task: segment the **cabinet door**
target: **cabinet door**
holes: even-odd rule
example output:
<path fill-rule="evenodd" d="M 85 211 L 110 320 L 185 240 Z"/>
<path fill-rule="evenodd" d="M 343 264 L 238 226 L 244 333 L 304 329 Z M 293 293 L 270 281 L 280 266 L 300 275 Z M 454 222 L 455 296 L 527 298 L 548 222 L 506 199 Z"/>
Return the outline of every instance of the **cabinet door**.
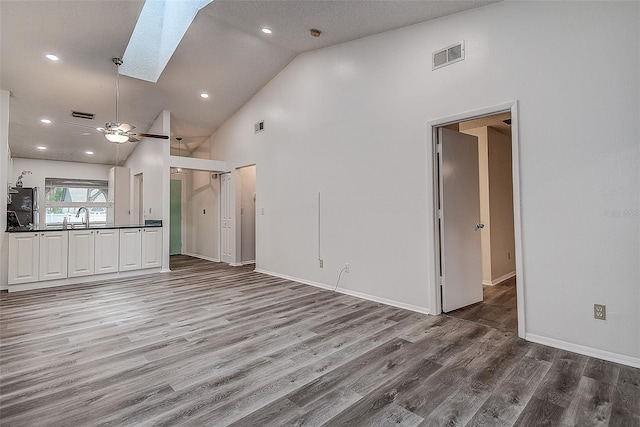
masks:
<path fill-rule="evenodd" d="M 39 276 L 39 237 L 38 233 L 17 233 L 9 235 L 8 278 L 8 284 L 17 284 L 37 281 Z"/>
<path fill-rule="evenodd" d="M 69 242 L 68 277 L 79 277 L 94 274 L 95 266 L 95 238 L 93 230 L 74 230 L 69 232 Z"/>
<path fill-rule="evenodd" d="M 162 267 L 162 228 L 158 227 L 159 228 L 144 228 L 142 232 L 142 268 L 147 268 Z"/>
<path fill-rule="evenodd" d="M 68 248 L 68 231 L 60 231 L 58 232 L 48 232 L 40 233 L 39 254 L 39 281 L 62 279 L 67 278 Z"/>
<path fill-rule="evenodd" d="M 120 240 L 119 263 L 119 271 L 128 271 L 141 269 L 141 228 L 128 228 L 126 229 L 120 229 Z"/>
<path fill-rule="evenodd" d="M 109 229 L 105 230 L 96 230 L 95 235 L 94 258 L 95 274 L 113 273 L 118 271 L 119 257 L 119 230 L 115 229 Z"/>

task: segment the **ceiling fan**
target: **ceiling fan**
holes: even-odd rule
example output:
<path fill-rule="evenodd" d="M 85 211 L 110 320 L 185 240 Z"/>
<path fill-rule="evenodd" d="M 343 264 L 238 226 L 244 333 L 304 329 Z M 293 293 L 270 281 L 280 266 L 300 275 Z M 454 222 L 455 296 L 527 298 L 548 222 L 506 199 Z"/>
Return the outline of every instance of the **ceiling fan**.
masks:
<path fill-rule="evenodd" d="M 168 139 L 168 135 L 161 135 L 145 133 L 136 133 L 130 132 L 136 127 L 126 123 L 119 122 L 119 67 L 123 62 L 121 58 L 116 57 L 111 60 L 116 66 L 116 108 L 115 121 L 106 123 L 104 127 L 94 128 L 93 127 L 71 122 L 65 122 L 63 123 L 79 126 L 92 128 L 102 133 L 109 142 L 120 144 L 128 142 L 138 142 L 142 138 L 149 138 Z"/>

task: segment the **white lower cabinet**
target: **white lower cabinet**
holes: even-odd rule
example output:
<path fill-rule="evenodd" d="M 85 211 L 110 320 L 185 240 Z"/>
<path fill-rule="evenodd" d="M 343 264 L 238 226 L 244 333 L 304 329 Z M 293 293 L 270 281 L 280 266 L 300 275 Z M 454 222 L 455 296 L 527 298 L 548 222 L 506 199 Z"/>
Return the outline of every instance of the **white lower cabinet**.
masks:
<path fill-rule="evenodd" d="M 39 281 L 52 280 L 67 278 L 68 250 L 68 231 L 58 231 L 56 232 L 46 232 L 40 233 L 39 246 Z"/>
<path fill-rule="evenodd" d="M 162 236 L 163 238 L 162 228 L 144 228 L 142 231 L 142 268 L 153 268 L 162 266 Z"/>
<path fill-rule="evenodd" d="M 39 234 L 34 232 L 14 233 L 9 235 L 8 277 L 8 284 L 18 284 L 38 281 L 39 275 Z"/>
<path fill-rule="evenodd" d="M 162 264 L 162 255 L 163 227 L 158 227 L 139 228 L 56 230 L 40 232 L 23 232 L 9 233 L 8 281 L 10 285 L 122 272 L 152 268 L 160 268 Z"/>
<path fill-rule="evenodd" d="M 68 232 L 69 236 L 68 261 L 68 277 L 80 277 L 95 274 L 95 230 L 73 230 Z"/>
<path fill-rule="evenodd" d="M 142 233 L 140 228 L 127 228 L 125 229 L 120 229 L 119 266 L 119 271 L 127 271 L 142 269 L 142 248 L 141 250 Z"/>
<path fill-rule="evenodd" d="M 120 234 L 118 229 L 107 229 L 103 230 L 96 230 L 95 234 L 94 257 L 94 270 L 95 274 L 113 273 L 118 272 L 119 266 L 119 248 Z"/>

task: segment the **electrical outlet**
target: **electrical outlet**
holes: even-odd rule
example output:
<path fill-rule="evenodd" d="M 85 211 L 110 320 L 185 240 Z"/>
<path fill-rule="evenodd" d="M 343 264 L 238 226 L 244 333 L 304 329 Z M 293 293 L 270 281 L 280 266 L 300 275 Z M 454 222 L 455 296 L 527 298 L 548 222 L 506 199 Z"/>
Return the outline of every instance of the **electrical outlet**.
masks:
<path fill-rule="evenodd" d="M 606 320 L 606 305 L 602 304 L 594 304 L 594 318 L 600 320 Z"/>
<path fill-rule="evenodd" d="M 323 261 L 321 258 L 319 261 L 319 267 L 322 268 L 323 268 Z"/>
<path fill-rule="evenodd" d="M 345 271 L 345 273 L 349 273 L 350 271 L 350 265 L 349 263 L 345 263 L 344 267 Z"/>

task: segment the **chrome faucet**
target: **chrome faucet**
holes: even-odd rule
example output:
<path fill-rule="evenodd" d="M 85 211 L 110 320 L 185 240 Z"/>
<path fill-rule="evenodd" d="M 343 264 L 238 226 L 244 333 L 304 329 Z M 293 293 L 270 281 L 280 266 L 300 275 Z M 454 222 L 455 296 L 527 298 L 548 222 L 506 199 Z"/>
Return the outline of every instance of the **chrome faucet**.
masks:
<path fill-rule="evenodd" d="M 80 207 L 77 212 L 75 217 L 79 217 L 80 215 L 81 210 L 85 209 L 85 228 L 89 228 L 89 210 L 85 207 Z"/>

